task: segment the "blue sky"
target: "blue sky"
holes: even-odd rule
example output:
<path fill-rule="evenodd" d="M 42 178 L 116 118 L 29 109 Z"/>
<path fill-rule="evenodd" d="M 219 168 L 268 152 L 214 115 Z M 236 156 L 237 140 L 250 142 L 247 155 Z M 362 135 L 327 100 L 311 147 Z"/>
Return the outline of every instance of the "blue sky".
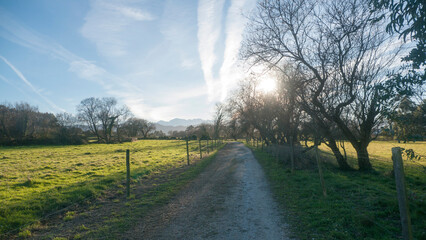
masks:
<path fill-rule="evenodd" d="M 39 111 L 56 113 L 63 111 L 74 113 L 76 105 L 83 99 L 89 97 L 116 97 L 121 104 L 126 104 L 136 116 L 154 121 L 176 118 L 201 118 L 208 119 L 212 117 L 215 103 L 224 99 L 246 72 L 241 67 L 238 56 L 247 14 L 255 5 L 255 0 L 202 0 L 198 1 L 182 0 L 149 0 L 92 1 L 80 0 L 69 1 L 63 0 L 0 0 L 0 102 L 11 102 L 24 101 L 39 107 Z"/>

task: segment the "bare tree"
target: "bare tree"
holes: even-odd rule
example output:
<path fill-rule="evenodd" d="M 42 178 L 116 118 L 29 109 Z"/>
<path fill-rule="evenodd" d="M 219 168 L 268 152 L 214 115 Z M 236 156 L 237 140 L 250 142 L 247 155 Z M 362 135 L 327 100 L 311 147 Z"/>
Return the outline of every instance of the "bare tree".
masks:
<path fill-rule="evenodd" d="M 211 124 L 203 123 L 195 127 L 195 134 L 197 135 L 198 139 L 210 139 L 213 131 L 213 126 Z"/>
<path fill-rule="evenodd" d="M 214 129 L 213 138 L 215 139 L 219 139 L 220 137 L 220 132 L 222 127 L 225 114 L 224 107 L 225 106 L 219 103 L 217 105 L 216 103 L 216 108 L 214 118 Z"/>
<path fill-rule="evenodd" d="M 56 116 L 58 127 L 57 139 L 60 143 L 67 144 L 82 144 L 84 141 L 84 136 L 82 136 L 82 130 L 78 125 L 78 118 L 73 115 L 69 113 L 63 112 L 64 113 L 60 113 L 56 114 Z"/>
<path fill-rule="evenodd" d="M 98 128 L 99 123 L 100 125 L 100 120 L 98 114 L 100 106 L 100 101 L 98 98 L 90 97 L 92 98 L 87 98 L 81 101 L 77 108 L 78 115 L 78 119 L 86 125 L 89 129 L 97 138 L 98 142 L 100 142 L 101 141 L 101 137 Z"/>
<path fill-rule="evenodd" d="M 102 98 L 100 101 L 98 114 L 98 118 L 100 121 L 102 129 L 103 137 L 102 137 L 106 143 L 110 143 L 112 139 L 112 131 L 115 124 L 120 114 L 119 110 L 116 106 L 118 101 L 114 98 Z"/>
<path fill-rule="evenodd" d="M 192 125 L 188 126 L 185 130 L 186 131 L 172 131 L 175 133 L 171 136 L 179 137 L 183 137 L 192 138 L 195 136 L 196 139 L 196 134 L 197 128 Z"/>
<path fill-rule="evenodd" d="M 179 131 L 173 130 L 175 131 L 169 131 L 168 134 L 170 137 L 175 138 L 186 138 L 191 137 L 193 136 L 189 135 L 189 132 L 185 131 Z"/>
<path fill-rule="evenodd" d="M 298 145 L 298 131 L 300 123 L 300 118 L 301 104 L 300 102 L 304 99 L 300 99 L 298 93 L 305 90 L 302 89 L 302 84 L 300 81 L 300 75 L 298 69 L 294 68 L 290 65 L 284 65 L 284 67 L 277 72 L 277 79 L 278 84 L 277 88 L 278 108 L 280 109 L 278 117 L 279 119 L 278 124 L 278 128 L 282 129 L 286 142 L 294 141 L 292 142 Z"/>
<path fill-rule="evenodd" d="M 64 127 L 67 128 L 76 127 L 78 122 L 78 118 L 73 115 L 69 113 L 65 112 L 61 113 L 56 114 L 56 118 L 59 125 Z"/>
<path fill-rule="evenodd" d="M 118 110 L 119 112 L 119 116 L 116 120 L 116 133 L 117 141 L 120 142 L 122 141 L 122 132 L 123 132 L 122 128 L 125 122 L 133 116 L 133 115 L 130 109 L 125 105 Z"/>
<path fill-rule="evenodd" d="M 336 134 L 338 131 L 335 123 L 325 118 L 316 110 L 315 106 L 311 103 L 310 98 L 306 96 L 307 89 L 305 85 L 305 76 L 299 67 L 287 64 L 282 70 L 281 85 L 279 89 L 282 100 L 282 106 L 285 110 L 283 119 L 285 124 L 290 130 L 293 140 L 296 137 L 298 128 L 300 124 L 300 119 L 303 114 L 302 112 L 306 113 L 310 117 L 305 116 L 303 125 L 305 129 L 309 131 L 313 138 L 317 138 L 322 139 L 325 144 L 331 149 L 340 169 L 345 170 L 350 170 L 352 169 L 347 162 L 347 160 L 341 153 L 336 140 L 339 134 Z M 317 145 L 320 142 L 316 142 Z"/>
<path fill-rule="evenodd" d="M 132 137 L 137 137 L 139 133 L 139 129 L 143 127 L 142 126 L 141 120 L 143 119 L 134 118 L 136 117 L 131 117 L 125 123 L 124 122 L 122 127 L 126 133 L 127 136 Z"/>
<path fill-rule="evenodd" d="M 149 134 L 150 133 L 156 130 L 156 128 L 155 124 L 146 120 L 142 119 L 142 126 L 140 130 L 144 138 L 147 138 Z"/>
<path fill-rule="evenodd" d="M 234 116 L 232 116 L 230 120 L 226 123 L 225 128 L 225 130 L 227 138 L 231 138 L 232 139 L 237 140 L 240 135 L 240 127 L 238 123 L 238 118 L 237 118 Z"/>
<path fill-rule="evenodd" d="M 119 117 L 127 113 L 126 107 L 117 106 L 117 99 L 110 97 L 100 99 L 91 97 L 83 100 L 81 102 L 77 107 L 78 114 L 78 118 L 88 126 L 90 131 L 98 138 L 98 142 L 103 141 L 107 143 L 112 143 L 112 136 L 114 127 L 116 127 Z"/>
<path fill-rule="evenodd" d="M 150 133 L 156 130 L 155 124 L 144 119 L 136 118 L 132 117 L 126 121 L 123 127 L 126 131 L 129 137 L 136 137 L 141 136 L 144 138 L 148 138 L 149 133 Z"/>
<path fill-rule="evenodd" d="M 227 111 L 231 118 L 237 118 L 241 131 L 246 133 L 248 138 L 262 137 L 267 143 L 278 143 L 284 134 L 282 129 L 278 126 L 281 120 L 279 117 L 284 115 L 281 108 L 277 92 L 269 93 L 265 93 L 258 91 L 257 87 L 259 83 L 257 76 L 252 75 L 244 81 L 240 83 L 240 87 L 239 88 L 228 101 L 228 107 Z"/>
<path fill-rule="evenodd" d="M 393 43 L 384 30 L 378 13 L 370 10 L 368 0 L 285 0 L 264 0 L 259 3 L 256 16 L 252 18 L 244 50 L 244 56 L 249 59 L 253 59 L 255 63 L 262 63 L 278 67 L 282 61 L 290 61 L 303 72 L 304 76 L 302 81 L 305 91 L 301 97 L 308 99 L 309 114 L 317 115 L 335 124 L 350 142 L 357 151 L 359 170 L 368 170 L 372 168 L 369 158 L 367 148 L 372 138 L 373 130 L 381 117 L 380 113 L 386 102 L 386 89 L 382 88 L 386 70 L 398 52 L 396 49 L 389 50 Z"/>
<path fill-rule="evenodd" d="M 157 130 L 153 132 L 152 135 L 157 138 L 162 139 L 168 138 L 167 137 L 167 136 L 164 132 L 160 130 L 160 131 Z"/>

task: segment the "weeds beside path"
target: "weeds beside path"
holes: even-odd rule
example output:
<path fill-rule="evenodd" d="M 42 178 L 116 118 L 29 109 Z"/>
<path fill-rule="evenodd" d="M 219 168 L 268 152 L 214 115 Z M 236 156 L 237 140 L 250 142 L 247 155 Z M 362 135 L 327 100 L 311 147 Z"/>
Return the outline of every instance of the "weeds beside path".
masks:
<path fill-rule="evenodd" d="M 341 171 L 332 163 L 332 157 L 329 152 L 322 152 L 322 158 L 325 162 L 322 167 L 324 175 L 325 185 L 327 189 L 327 197 L 323 197 L 317 168 L 291 171 L 280 161 L 266 152 L 262 152 L 260 148 L 251 147 L 256 157 L 263 168 L 271 184 L 275 197 L 287 214 L 287 221 L 292 223 L 291 229 L 297 239 L 305 239 L 401 239 L 401 226 L 394 178 L 391 173 L 392 167 L 392 162 L 390 158 L 390 144 L 383 142 L 373 142 L 370 149 L 375 172 Z M 426 239 L 426 206 L 425 197 L 426 175 L 422 166 L 414 163 L 405 162 L 406 178 L 414 239 Z M 349 150 L 350 162 L 357 161 Z M 420 148 L 416 151 L 421 152 L 426 149 Z M 420 144 L 416 143 L 413 148 Z"/>

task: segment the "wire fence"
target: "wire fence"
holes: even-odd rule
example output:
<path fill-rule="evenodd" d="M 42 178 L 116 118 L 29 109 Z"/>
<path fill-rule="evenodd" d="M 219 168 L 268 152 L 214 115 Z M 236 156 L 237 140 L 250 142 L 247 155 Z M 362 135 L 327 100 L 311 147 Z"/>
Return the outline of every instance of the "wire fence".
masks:
<path fill-rule="evenodd" d="M 176 144 L 170 146 L 186 149 L 188 146 L 188 150 L 189 156 L 193 163 L 193 160 L 201 160 L 201 156 L 200 153 L 204 152 L 204 157 L 207 157 L 215 153 L 216 150 L 220 149 L 226 141 L 220 140 L 212 140 L 215 141 L 214 145 L 210 139 L 208 145 L 207 140 L 192 140 L 188 141 L 188 145 L 185 140 L 178 140 L 180 143 Z M 37 223 L 45 221 L 49 219 L 50 217 L 65 213 L 67 211 L 75 208 L 80 205 L 84 205 L 86 203 L 94 201 L 99 198 L 102 193 L 94 194 L 85 198 L 80 199 L 76 202 L 74 202 L 64 208 L 53 210 L 34 220 L 15 228 L 8 230 L 4 233 L 0 233 L 0 239 L 7 239 L 17 233 Z M 128 146 L 131 152 L 143 151 L 147 147 L 136 147 Z M 52 189 L 64 188 L 69 187 L 66 185 L 55 185 Z M 95 183 L 101 179 L 95 179 L 97 180 L 86 181 L 85 184 Z M 122 181 L 125 181 L 125 177 L 126 173 L 124 171 Z M 123 155 L 127 151 L 123 149 Z M 134 173 L 132 177 L 135 177 Z M 125 162 L 122 163 L 125 165 Z"/>
<path fill-rule="evenodd" d="M 301 154 L 308 158 L 312 158 L 309 154 L 309 152 L 313 149 L 309 149 L 304 147 L 296 147 L 295 149 L 291 149 L 292 146 L 290 144 L 284 145 L 272 144 L 265 147 L 263 142 L 260 144 L 261 148 L 259 148 L 259 144 L 256 142 L 247 141 L 246 143 L 253 149 L 267 152 L 271 158 L 275 158 L 278 162 L 279 161 L 288 165 L 289 155 L 290 157 L 290 151 L 294 151 L 298 155 L 300 161 Z M 352 206 L 352 208 L 355 208 L 353 212 L 358 216 L 368 220 L 380 229 L 387 233 L 391 236 L 395 238 L 400 238 L 399 234 L 391 230 L 385 225 L 380 223 L 375 219 L 369 216 L 365 211 L 369 211 L 364 208 L 353 204 L 350 199 L 343 198 L 338 201 L 342 201 L 348 206 Z M 368 191 L 364 191 L 369 200 L 370 199 L 377 197 L 377 193 L 381 197 L 385 196 L 391 199 L 397 199 L 397 194 L 396 190 L 391 190 L 391 192 L 384 191 L 380 191 L 372 186 L 371 188 L 367 185 L 361 185 L 354 181 L 351 181 L 351 185 L 356 188 L 367 190 Z M 326 172 L 327 174 L 332 176 L 336 175 L 336 168 L 331 169 L 330 166 L 324 165 L 326 166 L 321 166 Z M 405 164 L 407 168 L 411 163 L 424 172 L 426 168 L 424 165 L 412 160 L 409 164 Z M 426 194 L 422 194 L 418 197 L 424 201 Z M 410 202 L 410 207 L 415 207 L 415 203 Z M 323 157 L 322 155 L 321 159 L 328 158 L 331 156 Z M 313 159 L 311 159 L 311 162 L 314 162 Z M 409 188 L 406 189 L 410 192 Z"/>

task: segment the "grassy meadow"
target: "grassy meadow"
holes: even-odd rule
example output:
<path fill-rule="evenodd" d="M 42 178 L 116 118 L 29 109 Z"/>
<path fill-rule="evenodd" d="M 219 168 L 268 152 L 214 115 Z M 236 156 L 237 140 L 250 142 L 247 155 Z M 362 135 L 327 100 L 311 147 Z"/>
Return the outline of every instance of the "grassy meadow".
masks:
<path fill-rule="evenodd" d="M 404 142 L 399 143 L 396 141 L 374 141 L 368 146 L 369 155 L 372 160 L 373 167 L 377 170 L 386 170 L 389 165 L 388 163 L 392 163 L 391 156 L 392 156 L 391 149 L 394 147 L 399 147 L 407 149 L 413 149 L 415 153 L 421 157 L 420 161 L 407 161 L 406 156 L 402 156 L 405 163 L 405 167 L 411 168 L 415 167 L 415 171 L 418 170 L 416 166 L 422 165 L 426 167 L 426 142 L 422 141 L 403 143 Z M 356 168 L 357 164 L 356 159 L 356 152 L 349 142 L 345 142 L 345 146 L 349 161 L 350 165 Z M 318 148 L 326 154 L 332 154 L 329 148 L 323 144 Z M 340 149 L 342 153 L 342 155 L 344 150 Z"/>
<path fill-rule="evenodd" d="M 175 140 L 143 140 L 137 142 L 118 144 L 94 144 L 75 146 L 33 146 L 11 147 L 0 147 L 0 235 L 13 231 L 38 220 L 45 216 L 76 203 L 83 203 L 87 200 L 99 196 L 110 187 L 122 185 L 125 178 L 125 150 L 130 148 L 130 156 L 132 181 L 137 182 L 147 177 L 175 168 L 183 167 L 187 164 L 186 155 L 186 146 L 185 141 Z M 190 159 L 198 158 L 199 150 L 197 141 L 190 141 Z"/>
<path fill-rule="evenodd" d="M 253 147 L 254 153 L 264 169 L 270 181 L 275 196 L 282 208 L 291 227 L 293 237 L 300 239 L 401 239 L 401 228 L 395 183 L 392 172 L 391 148 L 397 146 L 408 149 L 413 149 L 415 153 L 421 156 L 420 160 L 408 160 L 403 155 L 408 196 L 414 239 L 426 239 L 426 142 L 407 143 L 407 144 L 388 141 L 373 141 L 368 148 L 374 172 L 343 171 L 338 170 L 330 150 L 325 145 L 320 147 L 321 152 L 322 166 L 327 192 L 327 197 L 323 196 L 317 169 L 297 170 L 293 173 L 269 154 Z M 346 143 L 348 158 L 351 165 L 356 168 L 356 154 L 350 144 Z"/>

